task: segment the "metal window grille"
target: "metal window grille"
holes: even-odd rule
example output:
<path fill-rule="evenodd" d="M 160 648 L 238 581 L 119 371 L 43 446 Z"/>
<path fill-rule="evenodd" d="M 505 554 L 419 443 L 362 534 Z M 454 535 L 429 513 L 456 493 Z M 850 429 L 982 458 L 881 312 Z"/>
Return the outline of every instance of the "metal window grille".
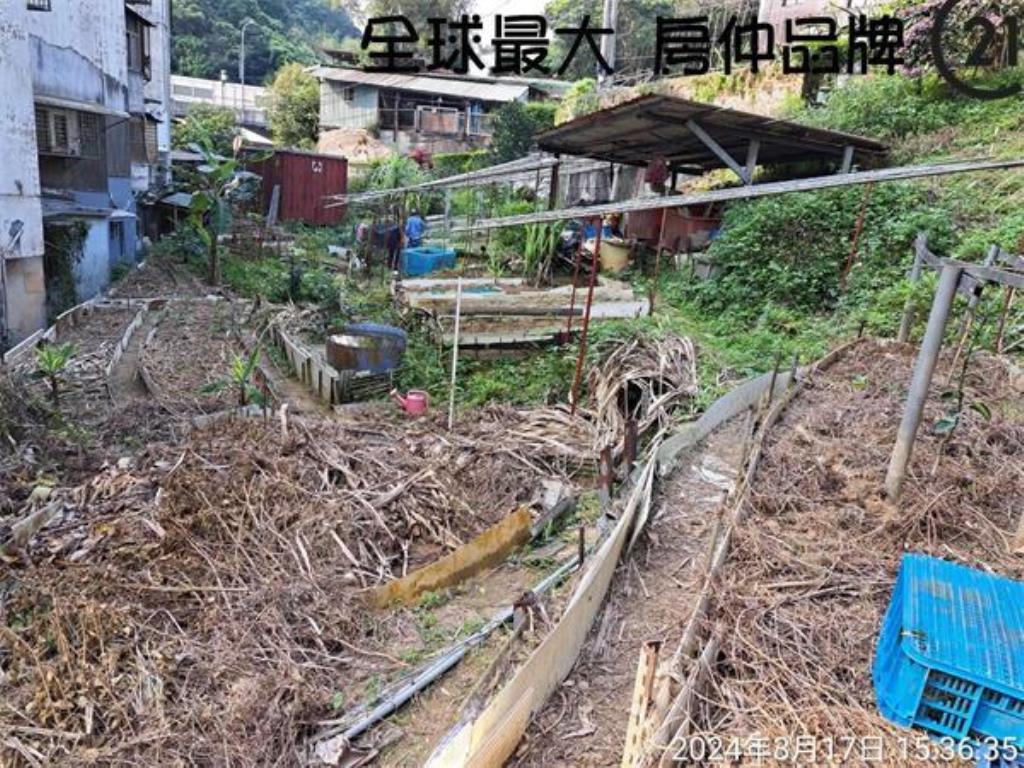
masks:
<path fill-rule="evenodd" d="M 44 108 L 36 106 L 35 111 L 35 115 L 37 146 L 40 151 L 47 151 L 50 147 L 49 111 Z"/>
<path fill-rule="evenodd" d="M 48 12 L 52 10 L 51 5 L 51 0 L 27 0 L 27 9 L 30 11 L 39 11 Z"/>
<path fill-rule="evenodd" d="M 57 151 L 66 152 L 70 153 L 71 148 L 70 141 L 69 119 L 67 113 L 53 111 L 51 114 L 51 148 Z"/>
<path fill-rule="evenodd" d="M 88 113 L 77 113 L 79 128 L 79 140 L 81 153 L 82 157 L 97 158 L 100 154 L 100 137 L 99 118 L 97 115 Z"/>

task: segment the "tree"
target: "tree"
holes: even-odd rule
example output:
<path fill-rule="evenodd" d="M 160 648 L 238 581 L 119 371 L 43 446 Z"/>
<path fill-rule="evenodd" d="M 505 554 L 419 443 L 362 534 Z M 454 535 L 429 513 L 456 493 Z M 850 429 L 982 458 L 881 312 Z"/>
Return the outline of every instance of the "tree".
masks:
<path fill-rule="evenodd" d="M 250 194 L 249 185 L 260 178 L 256 175 L 240 169 L 239 159 L 219 156 L 208 146 L 193 144 L 189 149 L 203 156 L 203 162 L 197 168 L 191 179 L 192 194 L 190 209 L 190 220 L 206 246 L 208 254 L 208 281 L 215 286 L 220 283 L 221 275 L 218 242 L 219 235 L 226 229 L 230 216 L 231 203 Z"/>
<path fill-rule="evenodd" d="M 598 96 L 596 79 L 591 78 L 583 78 L 575 82 L 558 105 L 554 121 L 559 124 L 596 111 L 600 108 L 600 97 Z"/>
<path fill-rule="evenodd" d="M 318 136 L 319 120 L 319 85 L 316 79 L 304 70 L 300 64 L 292 63 L 284 66 L 278 72 L 269 88 L 270 101 L 268 114 L 271 130 L 276 141 L 282 145 L 304 148 L 314 148 Z"/>
<path fill-rule="evenodd" d="M 653 69 L 656 43 L 656 20 L 658 16 L 670 18 L 688 15 L 678 13 L 673 0 L 620 0 L 614 37 L 616 42 L 616 73 L 627 73 Z M 589 14 L 592 26 L 601 26 L 604 0 L 547 0 L 545 12 L 550 28 L 578 28 L 584 15 Z M 584 45 L 579 49 L 562 78 L 573 80 L 597 74 L 598 64 L 592 53 Z M 567 52 L 569 40 L 566 36 L 556 36 L 547 61 L 555 67 L 561 66 Z"/>
<path fill-rule="evenodd" d="M 200 145 L 218 154 L 229 155 L 233 150 L 233 141 L 237 131 L 234 114 L 230 109 L 204 104 L 194 104 L 183 122 L 174 125 L 172 140 L 173 146 L 178 149 L 186 149 L 193 145 Z"/>
<path fill-rule="evenodd" d="M 989 62 L 983 66 L 998 70 L 1006 65 L 1012 45 L 1010 32 L 1010 19 L 1019 18 L 1024 11 L 1023 0 L 962 0 L 952 9 L 944 27 L 941 49 L 948 65 L 953 69 L 969 69 L 967 63 L 974 53 Z M 936 69 L 932 47 L 933 28 L 938 11 L 944 4 L 943 0 L 911 0 L 898 3 L 898 15 L 905 24 L 904 71 L 911 76 L 919 76 Z M 991 39 L 980 36 L 981 28 L 968 23 L 977 18 L 984 19 L 991 27 Z M 972 35 L 963 33 L 973 27 L 976 32 Z"/>
<path fill-rule="evenodd" d="M 497 163 L 508 162 L 526 156 L 532 148 L 535 134 L 553 126 L 557 105 L 550 103 L 542 103 L 523 104 L 516 100 L 503 105 L 495 114 L 494 131 L 492 136 L 491 149 Z"/>
<path fill-rule="evenodd" d="M 249 84 L 263 84 L 276 69 L 289 62 L 317 63 L 317 45 L 324 39 L 339 40 L 360 35 L 343 4 L 334 0 L 173 0 L 173 72 L 216 80 L 224 69 L 233 81 L 238 71 L 240 47 L 240 27 L 244 19 L 251 18 L 257 23 L 248 28 L 246 38 L 246 79 Z"/>

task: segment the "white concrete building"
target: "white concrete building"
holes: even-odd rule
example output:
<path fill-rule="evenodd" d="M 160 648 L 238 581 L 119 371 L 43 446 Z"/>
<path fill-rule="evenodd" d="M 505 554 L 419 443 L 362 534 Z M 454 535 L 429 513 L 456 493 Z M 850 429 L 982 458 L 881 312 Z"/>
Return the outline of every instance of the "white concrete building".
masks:
<path fill-rule="evenodd" d="M 0 348 L 23 337 L 44 324 L 46 319 L 43 259 L 44 248 L 32 81 L 32 61 L 30 53 L 25 0 L 0 0 L 0 94 L 0 150 L 4 171 L 0 176 Z"/>
<path fill-rule="evenodd" d="M 203 105 L 229 109 L 234 113 L 236 125 L 262 131 L 268 127 L 267 107 L 269 102 L 268 89 L 264 87 L 228 82 L 224 80 L 214 80 L 178 75 L 171 75 L 171 110 L 174 117 L 184 118 L 195 105 Z"/>
<path fill-rule="evenodd" d="M 0 0 L 0 152 L 6 173 L 0 175 L 0 247 L 4 268 L 0 274 L 0 350 L 45 325 L 47 318 L 72 303 L 90 298 L 108 285 L 112 266 L 135 260 L 140 230 L 138 196 L 166 179 L 169 166 L 169 34 L 170 0 L 155 0 L 141 4 L 116 0 Z"/>

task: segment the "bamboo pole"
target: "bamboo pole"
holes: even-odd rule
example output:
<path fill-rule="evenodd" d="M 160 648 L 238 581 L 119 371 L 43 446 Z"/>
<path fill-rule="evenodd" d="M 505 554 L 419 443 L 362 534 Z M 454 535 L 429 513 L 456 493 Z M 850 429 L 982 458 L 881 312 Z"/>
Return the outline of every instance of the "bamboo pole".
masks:
<path fill-rule="evenodd" d="M 1004 299 L 999 321 L 998 326 L 995 347 L 997 354 L 1002 354 L 1004 345 L 1004 337 L 1007 319 L 1015 296 L 1015 288 L 1011 286 L 1005 287 Z"/>

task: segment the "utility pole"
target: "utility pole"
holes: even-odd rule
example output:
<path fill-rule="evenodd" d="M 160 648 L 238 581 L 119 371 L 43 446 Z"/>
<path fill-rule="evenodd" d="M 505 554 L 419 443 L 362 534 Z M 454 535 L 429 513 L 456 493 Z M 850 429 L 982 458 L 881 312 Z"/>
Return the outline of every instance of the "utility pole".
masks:
<path fill-rule="evenodd" d="M 614 70 L 616 61 L 615 42 L 616 34 L 602 35 L 600 50 L 602 57 L 607 62 L 610 69 Z M 604 0 L 602 24 L 602 28 L 615 30 L 617 25 L 618 0 Z M 603 86 L 609 75 L 599 66 L 598 79 L 599 84 Z"/>
<path fill-rule="evenodd" d="M 246 28 L 257 23 L 251 18 L 246 18 L 241 25 L 241 39 L 239 63 L 239 81 L 241 85 L 241 118 L 240 123 L 244 124 L 245 120 L 245 50 Z"/>

